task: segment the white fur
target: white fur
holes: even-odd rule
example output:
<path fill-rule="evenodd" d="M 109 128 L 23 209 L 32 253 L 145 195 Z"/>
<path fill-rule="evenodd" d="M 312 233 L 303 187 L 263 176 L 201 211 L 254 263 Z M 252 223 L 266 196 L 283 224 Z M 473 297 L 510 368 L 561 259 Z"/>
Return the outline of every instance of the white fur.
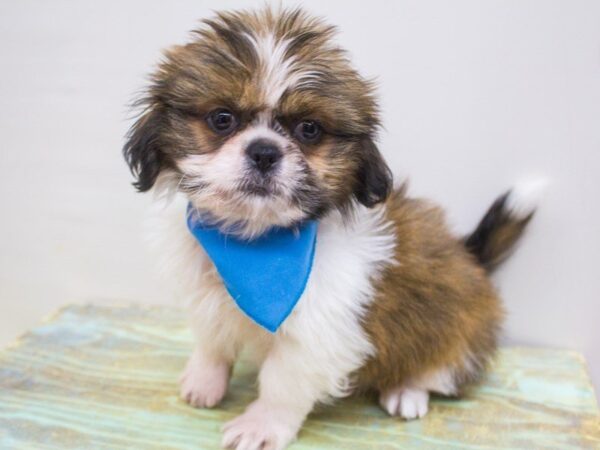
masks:
<path fill-rule="evenodd" d="M 293 58 L 285 58 L 285 54 L 290 40 L 277 40 L 271 31 L 258 36 L 248 35 L 249 40 L 252 42 L 261 64 L 261 69 L 259 73 L 262 91 L 265 95 L 266 102 L 270 107 L 274 107 L 284 92 L 293 82 L 290 76 L 293 63 Z"/>
<path fill-rule="evenodd" d="M 301 72 L 295 65 L 296 60 L 294 56 L 285 57 L 290 41 L 289 39 L 277 39 L 270 30 L 258 35 L 247 35 L 248 39 L 252 42 L 260 63 L 260 69 L 257 74 L 266 105 L 273 109 L 276 105 L 281 97 L 287 89 L 299 83 L 302 78 L 308 79 L 315 76 L 314 74 Z"/>
<path fill-rule="evenodd" d="M 226 391 L 229 378 L 230 365 L 222 361 L 215 362 L 210 359 L 202 352 L 197 349 L 191 355 L 180 379 L 181 388 L 180 393 L 181 398 L 194 407 L 211 408 L 220 402 Z"/>
<path fill-rule="evenodd" d="M 283 448 L 293 438 L 315 403 L 351 393 L 350 374 L 362 366 L 374 349 L 361 325 L 361 319 L 374 294 L 373 282 L 385 265 L 393 264 L 395 238 L 391 224 L 386 222 L 383 208 L 369 210 L 359 206 L 353 220 L 345 220 L 336 211 L 320 221 L 313 269 L 304 293 L 293 312 L 275 334 L 268 333 L 243 315 L 229 296 L 210 261 L 185 226 L 185 199 L 178 198 L 170 207 L 159 211 L 152 222 L 152 240 L 164 262 L 162 266 L 178 284 L 180 294 L 187 302 L 191 310 L 192 327 L 197 337 L 197 347 L 191 360 L 204 359 L 220 367 L 231 365 L 243 345 L 248 346 L 261 366 L 259 374 L 259 397 L 244 414 L 225 427 L 224 445 L 236 448 Z M 201 385 L 203 376 L 191 380 L 181 394 L 201 396 L 200 405 L 208 394 Z"/>
<path fill-rule="evenodd" d="M 316 70 L 304 70 L 298 66 L 296 58 L 292 55 L 286 56 L 286 52 L 290 43 L 290 39 L 277 39 L 274 35 L 272 31 L 268 30 L 261 34 L 257 35 L 245 35 L 253 45 L 260 63 L 260 69 L 257 73 L 257 78 L 264 96 L 265 104 L 271 108 L 275 107 L 285 91 L 292 87 L 309 87 L 311 82 L 322 74 Z"/>
<path fill-rule="evenodd" d="M 549 184 L 549 182 L 546 178 L 536 177 L 520 182 L 516 183 L 514 187 L 511 191 L 508 200 L 508 206 L 515 215 L 524 217 L 531 213 L 538 207 Z"/>
<path fill-rule="evenodd" d="M 400 416 L 407 420 L 425 417 L 428 411 L 429 393 L 427 390 L 410 387 L 399 387 L 383 392 L 380 396 L 380 403 L 383 409 L 387 411 L 390 416 Z"/>

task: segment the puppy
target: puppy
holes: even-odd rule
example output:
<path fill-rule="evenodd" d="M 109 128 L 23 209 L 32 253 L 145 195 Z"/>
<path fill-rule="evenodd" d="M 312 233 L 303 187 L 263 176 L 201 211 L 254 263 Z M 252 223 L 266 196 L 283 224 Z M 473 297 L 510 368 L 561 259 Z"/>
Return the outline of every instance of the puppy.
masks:
<path fill-rule="evenodd" d="M 239 449 L 281 449 L 290 444 L 315 404 L 357 392 L 377 392 L 382 408 L 391 415 L 412 420 L 426 415 L 430 393 L 454 396 L 481 377 L 495 350 L 503 310 L 488 275 L 507 255 L 531 218 L 531 213 L 517 214 L 508 207 L 509 195 L 499 197 L 473 233 L 464 238 L 451 235 L 441 210 L 427 201 L 409 198 L 404 187 L 393 190 L 391 173 L 374 141 L 380 123 L 373 85 L 360 76 L 333 40 L 334 28 L 298 9 L 278 11 L 266 9 L 255 12 L 226 12 L 203 22 L 190 43 L 170 49 L 153 75 L 147 94 L 139 102 L 145 111 L 131 129 L 123 151 L 140 191 L 154 190 L 167 194 L 175 211 L 154 228 L 164 265 L 188 302 L 196 345 L 181 378 L 181 397 L 197 408 L 215 407 L 225 395 L 232 367 L 242 348 L 248 348 L 259 365 L 259 396 L 244 413 L 224 426 L 223 447 Z M 208 255 L 185 227 L 186 204 L 210 216 L 222 231 L 251 242 L 275 227 L 292 228 L 309 219 L 319 222 L 311 275 L 295 308 L 274 334 L 259 326 L 237 307 Z"/>

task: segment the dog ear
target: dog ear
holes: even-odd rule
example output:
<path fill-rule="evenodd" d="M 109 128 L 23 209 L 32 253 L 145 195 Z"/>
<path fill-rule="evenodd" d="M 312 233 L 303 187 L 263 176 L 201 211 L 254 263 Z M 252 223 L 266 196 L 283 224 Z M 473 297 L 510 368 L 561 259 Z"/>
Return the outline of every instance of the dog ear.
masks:
<path fill-rule="evenodd" d="M 354 194 L 357 200 L 362 204 L 370 208 L 387 199 L 392 189 L 392 173 L 372 139 L 369 137 L 363 137 L 360 142 L 361 150 Z"/>
<path fill-rule="evenodd" d="M 161 140 L 160 136 L 163 120 L 163 115 L 158 108 L 152 108 L 143 114 L 130 129 L 127 135 L 127 140 L 123 148 L 123 154 L 136 181 L 131 184 L 140 192 L 145 192 L 152 188 L 161 170 L 165 164 L 165 156 L 161 148 Z"/>

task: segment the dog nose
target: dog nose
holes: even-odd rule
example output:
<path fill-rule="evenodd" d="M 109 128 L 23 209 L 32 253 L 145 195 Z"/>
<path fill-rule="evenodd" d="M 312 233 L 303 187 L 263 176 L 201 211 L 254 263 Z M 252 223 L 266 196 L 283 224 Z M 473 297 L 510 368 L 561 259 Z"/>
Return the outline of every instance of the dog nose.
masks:
<path fill-rule="evenodd" d="M 262 140 L 258 140 L 249 145 L 246 150 L 247 155 L 251 162 L 261 173 L 265 174 L 273 168 L 281 158 L 281 152 L 275 144 L 271 142 Z"/>

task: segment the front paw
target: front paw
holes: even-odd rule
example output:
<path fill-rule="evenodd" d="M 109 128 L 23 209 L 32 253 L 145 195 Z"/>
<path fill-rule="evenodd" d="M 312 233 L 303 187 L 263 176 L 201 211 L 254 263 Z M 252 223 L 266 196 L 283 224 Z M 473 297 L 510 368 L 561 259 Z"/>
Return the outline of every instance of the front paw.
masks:
<path fill-rule="evenodd" d="M 191 356 L 180 378 L 180 394 L 181 398 L 192 406 L 200 408 L 210 408 L 215 406 L 221 401 L 225 394 L 227 389 L 230 373 L 230 366 L 225 363 L 216 363 L 207 361 L 200 353 L 196 351 Z"/>
<path fill-rule="evenodd" d="M 290 410 L 274 409 L 262 404 L 259 400 L 251 404 L 243 414 L 225 424 L 223 428 L 224 433 L 222 443 L 223 448 L 239 450 L 283 450 L 294 440 L 304 418 L 296 417 Z"/>

